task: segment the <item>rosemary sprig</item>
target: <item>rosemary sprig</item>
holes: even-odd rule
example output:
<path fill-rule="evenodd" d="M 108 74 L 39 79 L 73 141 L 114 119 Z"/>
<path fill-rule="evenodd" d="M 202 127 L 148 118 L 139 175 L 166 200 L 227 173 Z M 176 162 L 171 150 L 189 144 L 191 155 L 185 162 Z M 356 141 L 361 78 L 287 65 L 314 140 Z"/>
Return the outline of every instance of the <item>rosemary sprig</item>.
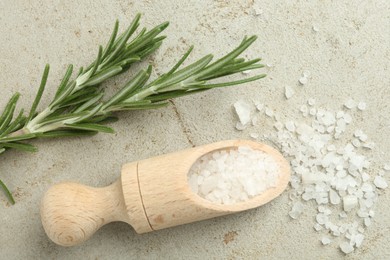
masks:
<path fill-rule="evenodd" d="M 96 60 L 85 69 L 81 68 L 75 78 L 71 81 L 73 66 L 69 66 L 49 106 L 38 113 L 36 111 L 45 88 L 49 71 L 48 64 L 45 68 L 39 89 L 28 116 L 24 116 L 23 110 L 13 119 L 15 109 L 19 94 L 17 93 L 12 97 L 6 106 L 0 118 L 0 154 L 11 148 L 26 151 L 33 151 L 37 149 L 32 145 L 21 141 L 36 138 L 49 138 L 69 136 L 91 135 L 100 132 L 113 133 L 113 129 L 104 124 L 117 118 L 113 115 L 115 111 L 150 109 L 157 108 L 167 105 L 167 100 L 215 88 L 236 85 L 256 80 L 266 76 L 262 74 L 235 81 L 227 81 L 220 83 L 213 83 L 212 80 L 244 71 L 263 67 L 259 59 L 246 61 L 238 56 L 244 51 L 256 40 L 256 36 L 245 37 L 239 46 L 223 57 L 213 62 L 213 55 L 209 54 L 191 64 L 179 69 L 194 48 L 192 46 L 183 56 L 168 72 L 149 82 L 153 66 L 140 71 L 125 84 L 119 91 L 109 98 L 105 98 L 103 90 L 99 87 L 100 83 L 128 69 L 131 64 L 142 59 L 160 46 L 164 37 L 159 35 L 169 24 L 164 23 L 149 31 L 143 29 L 133 40 L 128 41 L 139 25 L 140 16 L 138 14 L 126 31 L 117 38 L 118 22 L 116 22 L 112 35 L 105 48 L 100 46 Z M 12 203 L 14 202 L 11 194 L 1 180 L 0 186 L 5 192 Z"/>

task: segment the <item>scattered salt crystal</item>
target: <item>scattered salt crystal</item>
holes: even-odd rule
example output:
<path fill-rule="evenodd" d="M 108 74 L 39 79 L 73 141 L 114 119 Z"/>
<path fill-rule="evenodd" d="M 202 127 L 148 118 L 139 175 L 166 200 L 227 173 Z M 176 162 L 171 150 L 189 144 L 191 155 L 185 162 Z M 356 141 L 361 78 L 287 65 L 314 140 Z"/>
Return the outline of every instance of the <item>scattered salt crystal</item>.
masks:
<path fill-rule="evenodd" d="M 371 225 L 371 219 L 369 218 L 365 218 L 364 221 L 364 225 L 367 227 Z"/>
<path fill-rule="evenodd" d="M 385 179 L 381 176 L 376 176 L 374 180 L 374 183 L 377 188 L 384 189 L 388 187 L 388 185 Z"/>
<path fill-rule="evenodd" d="M 250 137 L 254 139 L 257 139 L 259 136 L 259 134 L 255 133 L 250 133 Z"/>
<path fill-rule="evenodd" d="M 237 122 L 236 125 L 236 127 L 235 128 L 240 131 L 241 131 L 247 128 L 247 126 L 242 124 L 241 122 Z"/>
<path fill-rule="evenodd" d="M 265 114 L 269 117 L 271 117 L 275 114 L 274 113 L 271 109 L 267 107 L 265 110 Z"/>
<path fill-rule="evenodd" d="M 290 99 L 295 93 L 295 92 L 291 86 L 286 86 L 285 89 L 285 95 L 286 99 Z"/>
<path fill-rule="evenodd" d="M 311 74 L 310 71 L 306 70 L 304 71 L 303 71 L 302 75 L 305 77 L 310 77 Z"/>
<path fill-rule="evenodd" d="M 255 5 L 254 10 L 256 16 L 261 16 L 259 15 L 263 14 L 263 9 L 259 8 L 261 7 L 256 6 Z"/>
<path fill-rule="evenodd" d="M 364 235 L 362 234 L 356 234 L 354 238 L 355 247 L 359 248 L 361 245 L 364 239 Z"/>
<path fill-rule="evenodd" d="M 358 200 L 356 196 L 350 195 L 346 195 L 348 196 L 343 197 L 343 208 L 346 212 L 350 211 L 358 205 Z"/>
<path fill-rule="evenodd" d="M 315 99 L 313 98 L 309 98 L 307 102 L 309 106 L 310 105 L 311 106 L 315 105 Z"/>
<path fill-rule="evenodd" d="M 264 104 L 260 103 L 256 103 L 255 105 L 257 110 L 260 111 L 262 111 L 264 107 Z"/>
<path fill-rule="evenodd" d="M 323 237 L 321 240 L 321 241 L 323 245 L 327 245 L 331 243 L 331 240 L 327 237 Z"/>
<path fill-rule="evenodd" d="M 313 25 L 312 28 L 313 31 L 315 32 L 319 32 L 319 29 L 317 25 Z"/>
<path fill-rule="evenodd" d="M 245 70 L 247 71 L 242 71 L 242 74 L 246 75 L 251 73 L 251 70 Z"/>
<path fill-rule="evenodd" d="M 390 171 L 390 164 L 385 164 L 383 168 L 384 170 L 389 171 Z"/>
<path fill-rule="evenodd" d="M 340 203 L 341 201 L 341 200 L 338 194 L 332 189 L 330 189 L 329 194 L 329 196 L 331 204 L 335 205 Z"/>
<path fill-rule="evenodd" d="M 314 226 L 314 229 L 317 231 L 319 231 L 323 229 L 323 228 L 320 224 L 316 223 Z"/>
<path fill-rule="evenodd" d="M 355 139 L 357 138 L 353 139 L 351 142 L 353 146 L 354 145 L 356 148 L 361 146 L 361 144 L 359 140 L 360 139 Z"/>
<path fill-rule="evenodd" d="M 344 106 L 349 109 L 352 109 L 356 107 L 356 103 L 353 99 L 349 99 L 345 102 Z"/>
<path fill-rule="evenodd" d="M 340 244 L 340 248 L 343 253 L 348 254 L 354 251 L 354 250 L 353 246 L 349 245 L 351 244 L 347 242 L 343 242 Z"/>
<path fill-rule="evenodd" d="M 305 118 L 308 114 L 308 107 L 306 105 L 302 105 L 300 108 L 301 113 L 302 111 L 303 116 L 305 116 Z"/>
<path fill-rule="evenodd" d="M 309 113 L 309 114 L 313 116 L 316 115 L 317 112 L 315 108 L 310 108 Z"/>
<path fill-rule="evenodd" d="M 303 75 L 299 80 L 299 82 L 302 86 L 303 85 L 307 84 L 308 80 L 308 78 L 307 77 Z"/>
<path fill-rule="evenodd" d="M 240 100 L 233 104 L 237 115 L 242 125 L 245 125 L 249 123 L 251 119 L 251 110 L 250 105 L 246 102 L 242 100 Z"/>
<path fill-rule="evenodd" d="M 357 106 L 358 109 L 362 111 L 366 109 L 366 103 L 364 102 L 359 102 Z"/>
<path fill-rule="evenodd" d="M 346 218 L 347 216 L 346 212 L 344 211 L 343 211 L 339 213 L 339 217 L 342 218 Z"/>
<path fill-rule="evenodd" d="M 304 206 L 301 202 L 297 201 L 298 202 L 295 202 L 290 212 L 289 211 L 289 216 L 294 219 L 296 219 L 302 214 L 304 207 Z"/>
<path fill-rule="evenodd" d="M 285 126 L 288 131 L 293 132 L 295 131 L 295 126 L 294 122 L 290 121 L 289 121 L 287 122 L 286 122 Z"/>
<path fill-rule="evenodd" d="M 255 126 L 257 126 L 258 121 L 258 117 L 256 116 L 254 116 L 251 121 L 252 121 L 252 125 Z"/>

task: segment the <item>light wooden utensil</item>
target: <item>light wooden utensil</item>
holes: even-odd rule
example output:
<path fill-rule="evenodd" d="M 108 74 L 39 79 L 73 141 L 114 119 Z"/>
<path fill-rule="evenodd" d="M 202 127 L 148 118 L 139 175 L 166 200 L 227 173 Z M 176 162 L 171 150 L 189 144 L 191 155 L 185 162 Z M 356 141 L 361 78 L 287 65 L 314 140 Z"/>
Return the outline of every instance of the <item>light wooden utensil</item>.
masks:
<path fill-rule="evenodd" d="M 111 185 L 103 188 L 94 188 L 74 183 L 67 182 L 58 184 L 51 187 L 44 196 L 41 206 L 41 215 L 43 226 L 48 236 L 56 243 L 63 246 L 71 246 L 79 244 L 86 240 L 105 224 L 116 221 L 121 221 L 130 224 L 139 234 L 238 212 L 258 207 L 272 200 L 282 193 L 287 186 L 290 178 L 290 169 L 289 164 L 277 150 L 264 144 L 245 140 L 228 140 L 197 147 L 126 164 L 122 168 L 121 177 Z M 254 149 L 260 150 L 272 156 L 278 163 L 281 170 L 279 179 L 276 187 L 268 189 L 263 193 L 246 201 L 230 205 L 217 204 L 204 199 L 192 192 L 187 180 L 187 174 L 194 163 L 205 154 L 218 150 L 227 149 L 235 149 L 240 146 L 248 146 Z"/>

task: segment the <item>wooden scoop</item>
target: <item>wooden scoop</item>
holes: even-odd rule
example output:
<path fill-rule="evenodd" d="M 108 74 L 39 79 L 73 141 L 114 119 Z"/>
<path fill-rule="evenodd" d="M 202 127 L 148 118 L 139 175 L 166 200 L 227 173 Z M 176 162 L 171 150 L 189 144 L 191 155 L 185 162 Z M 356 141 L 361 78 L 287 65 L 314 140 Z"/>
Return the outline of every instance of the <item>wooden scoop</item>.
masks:
<path fill-rule="evenodd" d="M 247 210 L 263 205 L 280 195 L 287 186 L 290 178 L 290 171 L 289 164 L 278 151 L 267 145 L 251 141 L 239 140 L 228 140 L 197 147 L 126 164 L 123 166 L 121 176 L 115 183 L 103 188 L 93 188 L 74 183 L 65 182 L 52 186 L 47 192 L 42 200 L 41 211 L 42 224 L 48 236 L 56 243 L 63 246 L 72 246 L 82 243 L 95 233 L 99 228 L 108 223 L 116 221 L 126 222 L 132 226 L 137 233 L 143 233 Z M 230 149 L 235 149 L 240 146 L 248 146 L 254 149 L 260 150 L 272 156 L 280 166 L 281 173 L 276 187 L 268 189 L 263 193 L 246 201 L 230 205 L 217 204 L 204 199 L 192 192 L 187 180 L 187 174 L 194 163 L 202 156 L 215 150 Z"/>

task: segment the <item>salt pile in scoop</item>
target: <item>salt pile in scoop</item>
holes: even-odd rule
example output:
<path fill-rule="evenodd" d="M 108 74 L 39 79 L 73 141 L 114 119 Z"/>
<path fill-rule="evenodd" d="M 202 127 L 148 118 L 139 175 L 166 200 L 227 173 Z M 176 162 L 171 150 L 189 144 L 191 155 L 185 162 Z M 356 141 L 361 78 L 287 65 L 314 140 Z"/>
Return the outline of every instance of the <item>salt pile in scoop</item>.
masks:
<path fill-rule="evenodd" d="M 236 149 L 226 150 L 219 150 L 202 156 L 192 167 L 188 175 L 188 182 L 193 192 L 206 199 L 212 202 L 227 205 L 245 201 L 254 197 L 262 193 L 268 189 L 276 186 L 280 171 L 280 167 L 271 156 L 261 151 L 255 150 L 249 147 L 242 146 Z"/>

